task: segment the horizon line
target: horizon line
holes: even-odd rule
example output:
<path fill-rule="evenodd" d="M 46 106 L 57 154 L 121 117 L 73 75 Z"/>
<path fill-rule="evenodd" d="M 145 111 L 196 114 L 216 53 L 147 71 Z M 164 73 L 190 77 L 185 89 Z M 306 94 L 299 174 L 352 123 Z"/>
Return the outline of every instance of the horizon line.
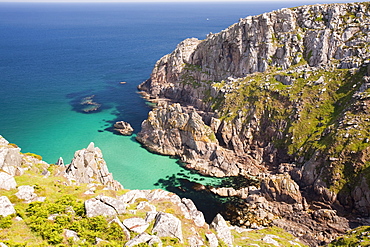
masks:
<path fill-rule="evenodd" d="M 226 3 L 237 2 L 257 2 L 257 0 L 230 0 L 232 1 L 224 0 L 169 0 L 107 0 L 109 1 L 101 0 L 0 0 L 0 2 L 7 3 L 162 3 L 166 2 L 167 3 L 172 2 L 170 3 L 185 2 L 222 2 Z M 322 1 L 318 0 L 296 0 L 297 3 L 302 2 L 318 2 L 316 3 L 323 2 L 362 2 L 367 0 L 352 1 L 350 0 L 326 0 Z M 291 2 L 291 0 L 258 0 L 258 2 Z"/>

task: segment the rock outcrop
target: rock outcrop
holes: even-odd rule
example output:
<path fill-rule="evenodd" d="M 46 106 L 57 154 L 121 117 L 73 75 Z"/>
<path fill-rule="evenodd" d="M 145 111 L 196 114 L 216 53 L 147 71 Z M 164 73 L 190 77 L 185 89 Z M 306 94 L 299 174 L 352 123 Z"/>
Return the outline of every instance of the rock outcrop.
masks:
<path fill-rule="evenodd" d="M 13 206 L 8 197 L 4 196 L 1 196 L 0 199 L 0 215 L 4 217 L 8 216 L 9 215 L 15 214 L 16 212 Z"/>
<path fill-rule="evenodd" d="M 119 121 L 114 124 L 115 131 L 116 131 L 123 135 L 128 136 L 132 135 L 132 134 L 134 130 L 132 126 L 128 123 L 123 121 Z"/>
<path fill-rule="evenodd" d="M 21 175 L 23 171 L 21 167 L 22 160 L 22 156 L 20 153 L 20 148 L 15 145 L 10 144 L 6 139 L 1 136 L 0 137 L 0 169 L 5 172 L 12 176 L 19 175 Z"/>
<path fill-rule="evenodd" d="M 0 172 L 0 189 L 10 190 L 16 188 L 17 185 L 15 180 L 14 177 L 5 172 Z"/>
<path fill-rule="evenodd" d="M 94 146 L 94 143 L 90 143 L 88 147 L 84 149 L 76 151 L 73 159 L 64 172 L 70 181 L 75 181 L 81 183 L 92 183 L 96 182 L 104 185 L 111 189 L 116 190 L 124 188 L 118 181 L 114 180 L 112 174 L 108 170 L 106 163 L 103 158 L 101 150 L 97 147 Z"/>
<path fill-rule="evenodd" d="M 200 173 L 218 177 L 244 175 L 250 174 L 257 175 L 260 169 L 255 165 L 255 161 L 247 157 L 239 157 L 229 150 L 219 145 L 217 138 L 211 127 L 204 123 L 201 116 L 193 109 L 187 110 L 181 108 L 180 104 L 175 104 L 169 105 L 164 103 L 149 113 L 149 118 L 142 123 L 142 129 L 137 136 L 137 140 L 145 145 L 150 151 L 166 155 L 171 155 L 178 156 L 190 168 L 198 170 Z"/>
<path fill-rule="evenodd" d="M 229 227 L 223 217 L 219 214 L 217 214 L 210 226 L 216 230 L 218 238 L 225 242 L 228 246 L 233 246 L 233 239 L 230 228 Z"/>
<path fill-rule="evenodd" d="M 301 193 L 297 184 L 293 181 L 289 175 L 285 174 L 286 175 L 281 174 L 277 175 L 273 175 L 266 178 L 262 179 L 261 184 L 261 193 L 265 194 L 267 198 L 273 201 L 281 202 L 285 202 L 291 204 L 298 203 L 302 203 L 302 198 Z"/>
<path fill-rule="evenodd" d="M 182 227 L 181 221 L 173 215 L 171 214 L 161 212 L 156 215 L 155 222 L 153 228 L 152 233 L 155 234 L 160 237 L 175 237 L 180 240 L 181 244 L 183 242 L 183 238 Z"/>

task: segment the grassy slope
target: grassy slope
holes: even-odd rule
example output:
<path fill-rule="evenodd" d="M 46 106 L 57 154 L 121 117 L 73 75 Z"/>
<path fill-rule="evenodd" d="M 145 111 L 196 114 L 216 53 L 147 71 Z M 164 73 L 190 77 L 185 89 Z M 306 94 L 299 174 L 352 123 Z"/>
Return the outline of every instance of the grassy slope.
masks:
<path fill-rule="evenodd" d="M 123 232 L 116 223 L 109 223 L 112 217 L 100 217 L 86 218 L 83 202 L 98 195 L 106 195 L 112 197 L 117 197 L 127 192 L 128 190 L 113 191 L 103 190 L 103 186 L 97 184 L 95 193 L 91 196 L 83 193 L 88 190 L 87 184 L 75 185 L 67 185 L 65 178 L 52 175 L 47 177 L 40 175 L 46 165 L 36 164 L 21 176 L 15 177 L 18 185 L 34 185 L 36 195 L 46 197 L 45 202 L 25 203 L 14 195 L 18 189 L 8 191 L 0 190 L 1 195 L 7 196 L 15 206 L 18 215 L 12 215 L 5 218 L 0 217 L 0 241 L 10 246 L 88 246 L 95 245 L 96 237 L 106 240 L 96 246 L 121 246 L 128 241 Z M 181 220 L 185 243 L 181 243 L 175 238 L 161 238 L 164 245 L 179 246 L 188 246 L 188 238 L 194 235 L 192 227 L 198 232 L 204 243 L 208 243 L 204 233 L 215 232 L 207 227 L 196 227 L 192 221 L 184 218 L 179 207 L 166 200 L 158 200 L 150 202 L 160 211 L 173 214 Z M 296 242 L 295 238 L 291 235 L 278 228 L 267 228 L 262 230 L 253 230 L 241 233 L 233 232 L 235 243 L 241 246 L 246 246 L 250 243 L 258 243 L 262 246 L 269 246 L 260 240 L 268 234 L 273 234 L 278 242 L 286 246 L 292 246 L 292 241 Z M 145 218 L 146 210 L 136 210 L 136 214 L 129 210 L 135 210 L 138 203 L 147 199 L 139 199 L 134 203 L 129 205 L 127 213 L 117 216 L 122 220 L 133 217 Z M 64 228 L 76 231 L 81 240 L 74 241 L 63 236 Z M 54 165 L 50 165 L 48 169 L 52 174 L 56 173 L 58 168 Z M 153 221 L 146 231 L 150 234 L 153 227 Z M 55 219 L 47 219 L 52 215 L 56 215 Z M 24 220 L 17 220 L 16 216 L 20 217 Z M 138 234 L 131 233 L 131 238 Z M 221 241 L 219 246 L 226 246 Z"/>

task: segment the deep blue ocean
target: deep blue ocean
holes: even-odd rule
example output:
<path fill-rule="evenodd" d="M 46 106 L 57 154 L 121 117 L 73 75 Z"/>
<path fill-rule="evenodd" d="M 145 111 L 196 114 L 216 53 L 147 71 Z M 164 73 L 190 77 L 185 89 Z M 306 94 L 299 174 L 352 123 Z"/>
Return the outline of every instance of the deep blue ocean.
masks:
<path fill-rule="evenodd" d="M 175 159 L 150 153 L 140 146 L 133 137 L 127 137 L 114 134 L 110 128 L 115 121 L 123 120 L 132 124 L 137 133 L 140 129 L 140 124 L 146 118 L 150 108 L 137 92 L 137 85 L 148 78 L 155 63 L 159 58 L 173 50 L 179 42 L 189 37 L 205 38 L 208 33 L 221 31 L 241 18 L 281 8 L 312 3 L 307 1 L 271 2 L 256 2 L 232 3 L 234 2 L 216 3 L 0 3 L 0 135 L 22 148 L 22 152 L 30 152 L 40 154 L 48 163 L 55 163 L 59 157 L 63 157 L 66 163 L 70 163 L 75 151 L 86 147 L 92 141 L 101 148 L 109 169 L 117 180 L 121 182 L 125 188 L 138 189 L 168 188 L 178 185 L 177 178 L 187 178 L 193 181 L 212 182 L 211 178 L 204 178 L 182 168 Z M 100 110 L 92 113 L 83 113 L 80 103 L 84 97 L 93 96 L 93 100 L 102 105 Z M 128 83 L 120 84 L 123 80 Z"/>

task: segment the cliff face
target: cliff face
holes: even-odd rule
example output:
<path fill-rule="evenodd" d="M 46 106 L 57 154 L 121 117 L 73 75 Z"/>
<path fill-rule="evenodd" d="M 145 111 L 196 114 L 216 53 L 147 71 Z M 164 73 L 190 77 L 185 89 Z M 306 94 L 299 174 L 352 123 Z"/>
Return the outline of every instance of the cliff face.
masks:
<path fill-rule="evenodd" d="M 210 93 L 215 93 L 211 86 L 213 82 L 225 80 L 229 77 L 240 78 L 255 72 L 263 72 L 271 68 L 287 69 L 305 60 L 309 66 L 334 66 L 338 68 L 352 68 L 361 66 L 365 60 L 369 58 L 368 38 L 369 26 L 369 8 L 367 3 L 359 4 L 340 4 L 305 6 L 291 9 L 284 9 L 242 19 L 237 23 L 219 33 L 208 35 L 207 39 L 200 41 L 194 38 L 185 40 L 170 54 L 165 56 L 157 62 L 149 80 L 142 84 L 140 88 L 148 92 L 152 98 L 165 97 L 183 101 L 205 108 L 210 107 L 204 101 Z"/>
<path fill-rule="evenodd" d="M 366 3 L 359 3 L 304 6 L 290 9 L 284 9 L 244 19 L 217 34 L 209 34 L 206 40 L 188 39 L 180 43 L 174 51 L 157 62 L 150 78 L 139 86 L 151 100 L 156 101 L 166 98 L 181 103 L 185 112 L 191 104 L 203 120 L 197 126 L 207 126 L 213 131 L 207 135 L 216 137 L 216 141 L 198 140 L 197 146 L 191 145 L 180 136 L 191 136 L 198 131 L 175 126 L 168 127 L 168 121 L 163 121 L 174 106 L 162 106 L 153 110 L 143 124 L 138 140 L 155 152 L 166 154 L 162 149 L 167 145 L 171 155 L 176 155 L 190 167 L 210 175 L 225 176 L 237 174 L 267 176 L 271 173 L 288 173 L 297 183 L 306 198 L 311 201 L 318 201 L 327 207 L 368 216 L 370 212 L 369 203 L 370 127 L 369 117 L 370 93 L 370 5 Z M 172 145 L 175 135 L 176 145 Z"/>

